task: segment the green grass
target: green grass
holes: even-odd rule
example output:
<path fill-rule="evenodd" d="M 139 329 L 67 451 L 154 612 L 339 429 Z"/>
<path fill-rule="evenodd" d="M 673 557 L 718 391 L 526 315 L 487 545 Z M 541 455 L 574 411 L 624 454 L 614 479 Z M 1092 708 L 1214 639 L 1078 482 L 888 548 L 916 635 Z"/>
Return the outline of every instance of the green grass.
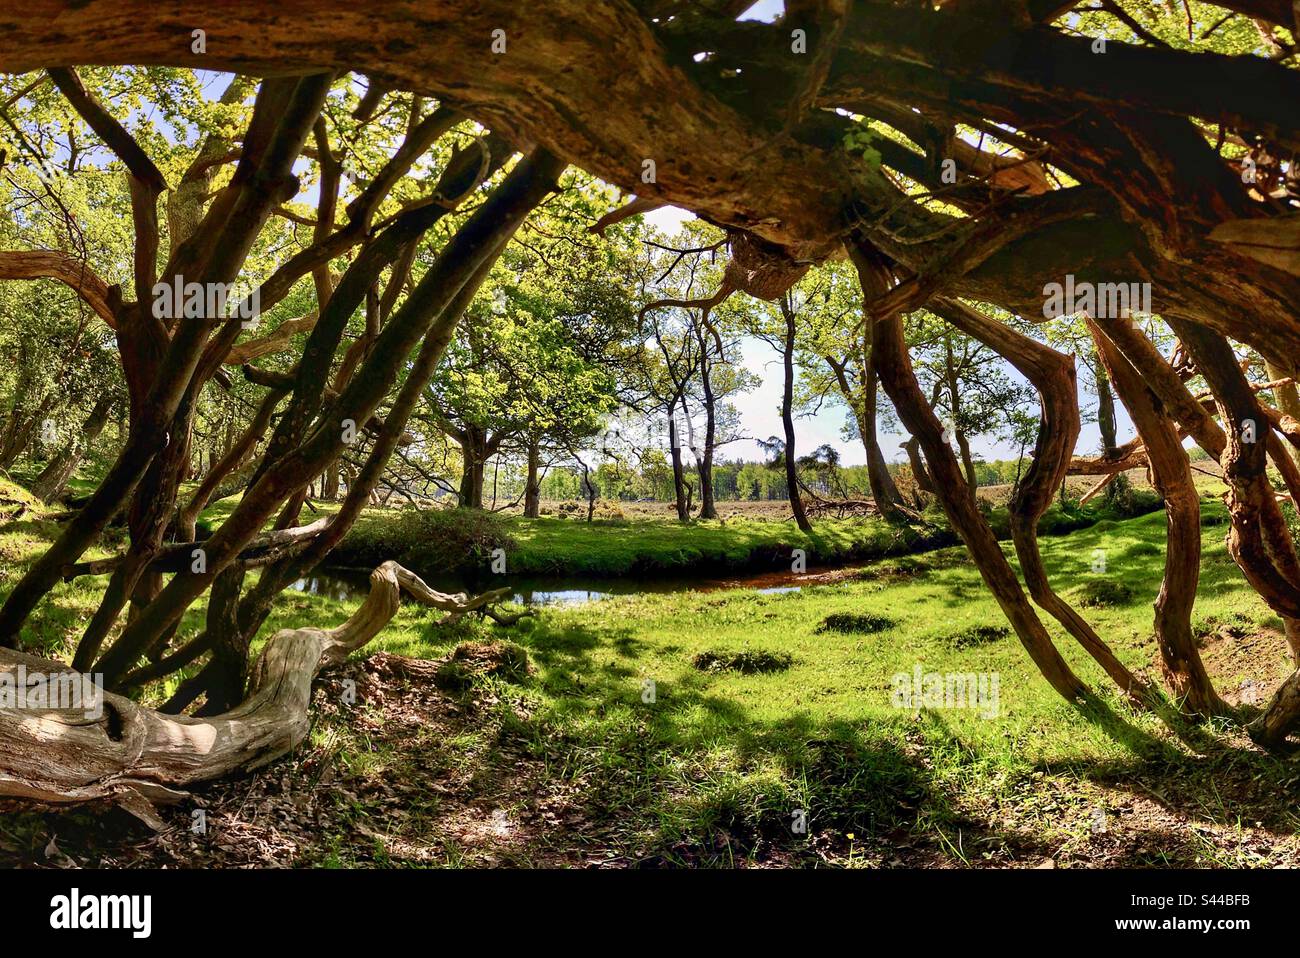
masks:
<path fill-rule="evenodd" d="M 850 519 L 819 522 L 811 535 L 802 534 L 792 523 L 752 519 L 697 521 L 687 525 L 656 519 L 578 521 L 546 517 L 532 519 L 456 510 L 373 512 L 361 517 L 332 557 L 331 562 L 367 567 L 384 558 L 394 558 L 421 574 L 488 571 L 493 548 L 505 549 L 508 572 L 525 575 L 619 576 L 676 573 L 705 568 L 716 574 L 762 568 L 790 568 L 794 549 L 803 549 L 810 564 L 835 564 L 854 559 L 908 552 L 951 538 L 941 531 L 920 526 L 894 526 L 876 519 Z"/>
<path fill-rule="evenodd" d="M 1014 816 L 1018 827 L 1044 843 L 1081 840 L 1090 826 L 1096 784 L 1174 775 L 1184 786 L 1182 812 L 1246 833 L 1240 806 L 1223 800 L 1236 775 L 1294 785 L 1295 770 L 1271 757 L 1237 752 L 1241 736 L 1230 728 L 1206 727 L 1180 742 L 1162 725 L 1119 700 L 1106 678 L 1061 630 L 1049 624 L 1059 649 L 1101 696 L 1104 708 L 1090 717 L 1063 701 L 1040 678 L 960 548 L 882 562 L 850 582 L 773 595 L 747 590 L 626 595 L 567 609 L 549 609 L 509 630 L 473 624 L 446 635 L 422 611 L 406 608 L 379 647 L 423 657 L 443 656 L 468 635 L 501 635 L 527 648 L 536 670 L 530 680 L 492 685 L 501 743 L 520 745 L 581 796 L 588 815 L 619 823 L 616 837 L 631 858 L 726 866 L 776 846 L 797 857 L 809 846 L 790 830 L 794 814 L 802 808 L 831 859 L 847 865 L 901 833 L 939 845 L 948 859 L 975 865 L 997 849 L 962 847 L 972 821 Z M 1114 600 L 1088 609 L 1087 617 L 1130 666 L 1155 676 L 1158 666 L 1150 622 L 1162 573 L 1164 517 L 1158 513 L 1043 541 L 1045 560 L 1060 591 L 1077 604 L 1100 590 Z M 1205 559 L 1196 623 L 1203 634 L 1226 622 L 1246 634 L 1281 626 L 1248 588 L 1222 546 L 1221 505 L 1206 500 Z M 920 666 L 924 672 L 998 674 L 1000 711 L 994 720 L 970 709 L 904 709 L 893 705 L 894 678 Z M 766 670 L 700 669 L 696 662 L 774 658 L 786 667 Z M 1284 835 L 1294 832 L 1298 820 L 1285 807 L 1248 811 Z M 1225 864 L 1218 846 L 1197 846 L 1177 860 Z M 1287 673 L 1281 656 L 1263 667 L 1272 683 Z M 1048 781 L 1068 792 L 1049 801 L 1042 796 Z M 1106 554 L 1106 573 L 1092 571 L 1098 549 Z M 1129 593 L 1122 598 L 1098 583 L 1121 584 Z M 1155 865 L 1167 849 L 1136 858 Z"/>
<path fill-rule="evenodd" d="M 924 522 L 897 525 L 878 518 L 822 519 L 806 535 L 791 522 L 760 519 L 697 520 L 687 524 L 661 519 L 596 519 L 591 522 L 553 517 L 530 518 L 457 510 L 371 510 L 362 516 L 330 558 L 334 564 L 364 567 L 392 558 L 422 575 L 456 572 L 482 575 L 489 570 L 493 549 L 505 549 L 508 572 L 521 575 L 564 575 L 598 577 L 659 575 L 706 572 L 712 575 L 791 568 L 794 549 L 802 549 L 809 565 L 835 566 L 850 562 L 919 552 L 959 542 L 938 510 L 926 516 Z M 1053 504 L 1040 524 L 1043 535 L 1059 535 L 1114 518 L 1103 506 L 1067 507 Z M 990 521 L 1001 539 L 1010 537 L 1005 507 L 990 510 Z M 1137 496 L 1132 509 L 1149 512 L 1159 504 L 1149 493 Z"/>
<path fill-rule="evenodd" d="M 569 773 L 609 801 L 608 812 L 638 819 L 654 847 L 703 847 L 719 827 L 760 835 L 789 837 L 789 816 L 802 807 L 822 830 L 879 836 L 897 827 L 944 833 L 973 810 L 1015 801 L 1018 789 L 1044 770 L 1134 771 L 1153 763 L 1190 761 L 1190 753 L 1149 716 L 1136 714 L 1114 696 L 1104 675 L 1058 628 L 1052 634 L 1074 668 L 1102 693 L 1111 712 L 1089 721 L 1055 694 L 1037 674 L 961 550 L 934 552 L 922 569 L 902 579 L 877 577 L 774 596 L 747 591 L 618 597 L 570 610 L 545 612 L 539 621 L 514 632 L 541 667 L 536 685 L 524 692 L 532 718 L 517 730 L 547 754 L 565 742 Z M 1045 542 L 1045 559 L 1062 592 L 1077 601 L 1102 581 L 1123 582 L 1131 597 L 1089 611 L 1090 620 L 1132 667 L 1150 671 L 1156 663 L 1150 623 L 1163 560 L 1146 547 L 1163 541 L 1164 517 L 1153 515 Z M 899 710 L 891 700 L 894 675 L 910 675 L 918 665 L 927 673 L 996 673 L 1000 678 L 999 715 L 992 721 L 974 710 Z M 1249 629 L 1278 629 L 1281 623 L 1247 590 L 1213 527 L 1206 534 L 1205 588 L 1197 608 L 1198 622 L 1241 616 Z M 750 674 L 693 668 L 698 655 L 740 655 L 756 651 L 790 657 L 789 668 Z M 894 623 L 882 631 L 826 628 L 826 622 L 853 622 Z M 1091 559 L 1098 548 L 1108 555 L 1106 574 L 1093 573 Z M 1282 658 L 1271 664 L 1273 681 L 1287 672 Z M 1045 813 L 1038 823 L 1047 832 L 1060 827 Z M 648 681 L 654 682 L 654 703 L 644 701 Z"/>
<path fill-rule="evenodd" d="M 1146 782 L 1186 819 L 1210 823 L 1240 842 L 1160 838 L 1125 863 L 1259 864 L 1244 838 L 1256 822 L 1276 837 L 1294 835 L 1299 819 L 1276 795 L 1291 794 L 1299 776 L 1289 762 L 1243 750 L 1239 730 L 1219 724 L 1173 734 L 1153 718 L 1133 711 L 1078 646 L 1049 621 L 1058 648 L 1100 695 L 1100 707 L 1087 712 L 1063 701 L 1041 679 L 960 547 L 876 562 L 839 582 L 776 595 L 745 589 L 624 595 L 576 607 L 546 609 L 508 629 L 469 619 L 451 628 L 436 625 L 441 614 L 408 604 L 369 648 L 425 658 L 447 657 L 463 640 L 506 639 L 528 652 L 531 674 L 468 680 L 476 727 L 437 745 L 439 767 L 496 768 L 513 750 L 527 754 L 599 830 L 599 835 L 558 834 L 549 841 L 616 848 L 632 861 L 723 866 L 767 858 L 857 864 L 888 863 L 898 842 L 927 844 L 944 862 L 971 864 L 1085 842 L 1097 804 Z M 1163 571 L 1164 515 L 1152 514 L 1043 539 L 1044 558 L 1057 589 L 1076 605 L 1129 666 L 1158 676 L 1151 612 Z M 743 563 L 758 550 L 792 547 L 799 534 L 777 522 L 586 524 L 492 519 L 458 528 L 474 533 L 509 530 L 512 572 L 550 570 L 557 554 L 585 557 L 581 571 L 657 568 L 662 556 L 692 556 L 682 565 Z M 1280 630 L 1280 622 L 1247 587 L 1223 546 L 1224 507 L 1206 499 L 1202 583 L 1194 620 L 1198 636 L 1248 636 Z M 992 719 L 975 709 L 897 707 L 896 679 L 919 669 L 923 672 L 998 675 L 998 714 Z M 58 589 L 34 619 L 41 644 L 66 653 L 98 596 L 98 580 L 84 579 Z M 329 738 L 344 768 L 408 777 L 386 750 L 342 724 L 325 723 L 312 734 L 316 745 Z M 358 605 L 299 593 L 284 593 L 264 629 L 340 623 Z M 10 523 L 0 531 L 0 563 L 6 580 L 37 553 L 55 527 L 37 518 Z M 887 542 L 881 523 L 821 523 L 817 535 L 828 550 Z M 1290 668 L 1282 655 L 1246 670 L 1271 688 Z M 1224 692 L 1248 675 L 1231 671 L 1217 677 Z M 444 841 L 448 865 L 471 851 Z M 195 608 L 181 630 L 192 635 L 202 622 Z M 809 819 L 807 836 L 790 827 L 801 810 Z M 322 859 L 328 864 L 350 863 L 340 850 Z M 1102 552 L 1106 571 L 1093 571 Z"/>

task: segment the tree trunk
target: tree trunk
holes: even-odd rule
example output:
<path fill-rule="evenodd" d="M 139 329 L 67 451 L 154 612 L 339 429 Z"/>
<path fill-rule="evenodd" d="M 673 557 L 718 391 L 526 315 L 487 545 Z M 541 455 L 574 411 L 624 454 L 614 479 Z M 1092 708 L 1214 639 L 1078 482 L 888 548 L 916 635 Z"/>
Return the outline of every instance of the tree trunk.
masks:
<path fill-rule="evenodd" d="M 112 395 L 104 394 L 99 399 L 82 426 L 80 434 L 71 438 L 67 444 L 51 459 L 32 487 L 33 494 L 43 502 L 50 503 L 58 499 L 78 467 L 85 453 L 102 432 L 108 420 L 113 403 Z"/>
<path fill-rule="evenodd" d="M 840 361 L 829 355 L 823 357 L 830 367 L 841 395 L 853 414 L 865 452 L 868 477 L 873 499 L 881 515 L 887 518 L 899 517 L 903 499 L 889 470 L 878 441 L 877 429 L 878 411 L 878 378 L 871 364 L 871 337 L 869 323 L 862 340 L 862 348 L 858 360 L 861 364 L 856 375 L 856 387 L 850 378 L 851 358 Z"/>
<path fill-rule="evenodd" d="M 951 413 L 951 421 L 949 427 L 958 446 L 969 492 L 973 503 L 976 502 L 978 483 L 968 440 L 961 425 L 961 412 L 960 389 L 950 336 L 945 335 L 945 378 L 949 394 L 949 406 Z"/>
<path fill-rule="evenodd" d="M 936 490 L 920 451 L 920 441 L 916 436 L 912 436 L 902 445 L 906 453 L 917 485 L 921 492 L 935 494 Z"/>
<path fill-rule="evenodd" d="M 334 501 L 338 498 L 340 486 L 340 477 L 339 468 L 337 462 L 326 469 L 322 477 L 321 498 L 325 501 Z"/>
<path fill-rule="evenodd" d="M 47 397 L 31 415 L 25 415 L 15 410 L 0 441 L 0 469 L 8 470 L 14 465 L 30 445 L 33 438 L 37 433 L 42 419 L 51 404 Z"/>
<path fill-rule="evenodd" d="M 867 358 L 863 372 L 864 390 L 862 410 L 858 420 L 859 433 L 865 449 L 868 480 L 877 508 L 883 517 L 890 518 L 899 516 L 899 508 L 903 500 L 883 455 L 877 436 L 878 402 L 878 377 Z"/>
<path fill-rule="evenodd" d="M 152 802 L 174 803 L 187 797 L 182 789 L 238 771 L 259 768 L 285 755 L 304 740 L 309 730 L 312 683 L 319 670 L 339 664 L 377 635 L 397 611 L 402 589 L 418 602 L 458 616 L 489 607 L 509 591 L 501 588 L 470 598 L 436 592 L 414 574 L 390 560 L 371 573 L 371 591 L 359 609 L 341 625 L 331 629 L 305 628 L 280 630 L 271 637 L 252 671 L 248 695 L 236 709 L 207 719 L 168 716 L 111 693 L 85 699 L 74 709 L 46 709 L 37 717 L 19 710 L 0 711 L 0 795 L 63 804 L 111 799 L 153 824 Z M 29 689 L 44 682 L 47 701 L 57 701 L 58 686 L 76 673 L 59 663 L 8 650 L 0 652 L 0 667 L 11 683 L 20 664 L 27 669 Z"/>
<path fill-rule="evenodd" d="M 487 449 L 488 439 L 486 430 L 477 426 L 466 425 L 458 438 L 461 447 L 463 464 L 461 481 L 459 489 L 459 503 L 462 508 L 482 509 L 485 478 L 485 467 L 488 456 Z"/>
<path fill-rule="evenodd" d="M 943 429 L 917 382 L 906 347 L 901 318 L 895 314 L 876 323 L 872 358 L 881 382 L 908 431 L 920 441 L 933 474 L 938 495 L 951 524 L 966 545 L 973 562 L 1029 654 L 1045 678 L 1070 703 L 1091 693 L 1061 656 L 1026 597 L 991 528 L 963 487 L 960 466 L 943 436 Z M 860 276 L 866 303 L 886 293 L 887 279 L 871 251 L 855 242 L 848 247 Z"/>
<path fill-rule="evenodd" d="M 0 644 L 17 647 L 20 628 L 38 602 L 56 585 L 61 567 L 78 559 L 134 494 L 159 453 L 188 442 L 190 418 L 178 410 L 194 401 L 206 378 L 201 366 L 209 345 L 215 348 L 217 364 L 226 352 L 220 334 L 210 344 L 208 323 L 178 321 L 169 336 L 158 334 L 157 319 L 151 315 L 146 275 L 152 276 L 156 242 L 156 193 L 142 197 L 144 183 L 134 174 L 129 178 L 137 227 L 137 295 L 135 303 L 120 304 L 113 310 L 121 359 L 130 397 L 131 427 L 128 439 L 94 494 L 64 528 L 60 536 L 19 580 L 0 609 Z M 258 93 L 249 139 L 231 180 L 204 217 L 222 224 L 198 241 L 183 244 L 169 267 L 176 278 L 198 276 L 209 282 L 232 283 L 263 224 L 290 184 L 292 163 L 302 150 L 307 128 L 323 106 L 332 78 L 331 74 L 268 79 Z M 161 628 L 139 642 L 126 666 L 130 664 L 166 630 Z M 168 610 L 168 627 L 179 620 L 182 609 Z M 111 618 L 107 595 L 97 615 Z M 236 323 L 224 329 L 232 342 L 239 329 Z M 170 510 L 175 494 L 157 507 Z M 79 86 L 74 74 L 65 71 L 65 88 L 69 77 Z M 153 176 L 162 182 L 161 174 L 149 163 Z M 173 594 L 187 591 L 179 585 Z"/>
<path fill-rule="evenodd" d="M 676 509 L 679 522 L 685 523 L 690 521 L 690 505 L 688 500 L 678 432 L 675 415 L 676 405 L 675 401 L 669 406 L 669 434 L 670 452 Z"/>
<path fill-rule="evenodd" d="M 414 363 L 408 368 L 406 379 L 390 407 L 368 456 L 359 471 L 344 464 L 349 491 L 340 508 L 323 530 L 313 535 L 301 552 L 291 552 L 279 561 L 265 567 L 255 588 L 241 600 L 237 615 L 237 623 L 242 639 L 232 635 L 224 639 L 234 649 L 239 642 L 245 649 L 269 614 L 274 598 L 290 583 L 313 568 L 324 559 L 345 534 L 372 496 L 392 454 L 399 443 L 410 416 L 453 336 L 462 316 L 495 262 L 495 255 L 484 260 L 456 296 L 446 305 L 428 331 Z M 212 667 L 219 671 L 221 663 L 212 662 Z M 504 245 L 503 241 L 496 249 L 497 256 Z M 205 678 L 200 672 L 195 685 Z M 202 685 L 191 692 L 202 691 Z"/>
<path fill-rule="evenodd" d="M 1029 594 L 1037 605 L 1059 622 L 1135 703 L 1151 708 L 1158 698 L 1144 681 L 1132 673 L 1082 616 L 1053 590 L 1037 541 L 1037 527 L 1066 471 L 1078 436 L 1079 420 L 1076 376 L 1072 359 L 957 301 L 936 298 L 928 308 L 961 331 L 989 347 L 1013 365 L 1037 389 L 1040 400 L 1040 421 L 1033 459 L 1024 480 L 1018 484 L 1009 506 L 1012 539 Z"/>
<path fill-rule="evenodd" d="M 1292 381 L 1273 390 L 1277 407 L 1282 413 L 1300 421 L 1300 390 Z M 1266 372 L 1271 382 L 1295 376 L 1295 370 L 1285 369 L 1265 359 Z M 1288 454 L 1296 464 L 1300 467 L 1300 447 L 1288 442 L 1286 446 Z"/>
<path fill-rule="evenodd" d="M 811 533 L 812 527 L 804 507 L 799 487 L 796 459 L 796 440 L 793 419 L 794 361 L 796 330 L 796 316 L 787 298 L 783 299 L 781 305 L 785 326 L 785 334 L 782 352 L 783 370 L 782 419 L 785 439 L 784 458 L 788 497 L 795 521 L 802 531 Z"/>
<path fill-rule="evenodd" d="M 528 518 L 540 518 L 540 443 L 536 437 L 529 437 L 527 449 L 527 472 L 524 503 L 524 516 Z"/>
<path fill-rule="evenodd" d="M 703 453 L 698 462 L 697 468 L 701 486 L 699 519 L 718 519 L 715 502 L 713 483 L 713 468 L 714 446 L 716 438 L 716 421 L 715 400 L 711 386 L 708 363 L 702 361 L 703 370 L 702 375 L 706 421 Z"/>
<path fill-rule="evenodd" d="M 1102 452 L 1104 457 L 1112 459 L 1118 446 L 1115 403 L 1106 366 L 1096 351 L 1094 351 L 1094 370 L 1098 399 L 1098 426 L 1102 442 Z"/>
<path fill-rule="evenodd" d="M 968 439 L 963 429 L 958 428 L 955 432 L 955 436 L 959 450 L 966 478 L 966 483 L 973 499 L 975 499 L 978 487 L 978 479 Z"/>
<path fill-rule="evenodd" d="M 538 150 L 519 163 L 459 228 L 387 323 L 360 369 L 332 407 L 337 416 L 367 423 L 402 369 L 407 368 L 410 353 L 446 313 L 451 320 L 447 332 L 454 328 L 459 312 L 452 316 L 450 306 L 486 271 L 530 211 L 553 189 L 564 163 Z M 243 548 L 263 527 L 292 491 L 302 488 L 346 448 L 340 430 L 319 428 L 289 454 L 268 465 L 215 535 L 204 543 L 207 560 L 206 572 L 173 577 L 150 607 L 124 629 L 97 666 L 109 683 L 117 682 L 206 589 L 221 570 L 238 559 Z M 310 335 L 307 356 L 313 356 L 313 337 L 326 337 L 336 344 L 342 330 L 321 322 Z M 328 306 L 332 312 L 348 280 L 346 275 Z M 355 307 L 344 301 L 339 318 L 344 321 Z M 332 346 L 315 354 L 326 362 L 334 351 Z M 314 369 L 300 365 L 300 375 L 318 376 Z M 337 530 L 341 536 L 348 524 L 339 524 Z"/>
<path fill-rule="evenodd" d="M 1230 714 L 1230 710 L 1219 696 L 1202 663 L 1191 627 L 1191 616 L 1198 586 L 1201 549 L 1200 506 L 1189 461 L 1177 431 L 1163 411 L 1159 401 L 1098 325 L 1088 321 L 1101 358 L 1146 447 L 1153 484 L 1166 505 L 1167 529 L 1164 578 L 1155 605 L 1155 634 L 1160 647 L 1165 678 L 1176 699 L 1201 717 Z M 1111 324 L 1128 320 L 1111 319 Z"/>

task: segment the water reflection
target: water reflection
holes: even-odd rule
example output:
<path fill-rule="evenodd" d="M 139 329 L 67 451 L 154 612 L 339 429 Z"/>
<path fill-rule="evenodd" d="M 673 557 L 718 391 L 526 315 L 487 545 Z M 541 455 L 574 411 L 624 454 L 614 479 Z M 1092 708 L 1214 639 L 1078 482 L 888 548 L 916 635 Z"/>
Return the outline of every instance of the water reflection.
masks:
<path fill-rule="evenodd" d="M 515 578 L 507 583 L 513 590 L 509 601 L 529 607 L 578 605 L 618 596 L 648 593 L 707 592 L 723 589 L 750 589 L 766 595 L 799 592 L 805 583 L 796 581 L 797 577 L 788 573 L 763 573 L 728 579 L 675 578 L 586 580 L 570 577 Z M 368 571 L 348 569 L 318 569 L 312 574 L 294 582 L 289 589 L 307 594 L 320 596 L 336 601 L 361 600 L 369 591 Z M 489 582 L 470 583 L 454 577 L 425 577 L 431 588 L 450 593 L 483 589 L 492 586 Z"/>

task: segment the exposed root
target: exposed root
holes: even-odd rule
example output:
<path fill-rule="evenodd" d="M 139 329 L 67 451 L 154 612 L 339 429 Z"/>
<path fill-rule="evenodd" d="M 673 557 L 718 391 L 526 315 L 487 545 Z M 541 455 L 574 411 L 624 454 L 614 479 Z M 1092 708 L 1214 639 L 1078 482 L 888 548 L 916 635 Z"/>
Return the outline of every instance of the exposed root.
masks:
<path fill-rule="evenodd" d="M 121 696 L 96 690 L 91 698 L 71 703 L 59 687 L 74 685 L 77 674 L 65 665 L 7 649 L 0 650 L 0 675 L 14 683 L 20 667 L 26 672 L 27 699 L 78 707 L 0 709 L 0 795 L 59 804 L 111 800 L 149 823 L 153 817 L 150 803 L 180 801 L 188 786 L 268 764 L 293 750 L 308 735 L 312 681 L 322 669 L 339 664 L 378 635 L 398 610 L 402 590 L 418 603 L 461 615 L 480 610 L 486 612 L 510 590 L 502 588 L 476 595 L 440 593 L 394 561 L 385 562 L 371 573 L 371 591 L 359 609 L 346 621 L 333 629 L 285 629 L 273 634 L 253 668 L 245 701 L 227 713 L 207 718 L 166 715 Z"/>

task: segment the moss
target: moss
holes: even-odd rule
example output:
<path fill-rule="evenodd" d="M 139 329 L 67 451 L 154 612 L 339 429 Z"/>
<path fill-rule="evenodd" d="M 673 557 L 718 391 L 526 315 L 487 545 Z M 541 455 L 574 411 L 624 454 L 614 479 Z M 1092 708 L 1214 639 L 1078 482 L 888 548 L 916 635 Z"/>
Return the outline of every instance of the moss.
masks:
<path fill-rule="evenodd" d="M 1133 590 L 1128 585 L 1113 579 L 1100 579 L 1090 581 L 1084 585 L 1080 591 L 1080 604 L 1085 607 L 1096 608 L 1105 608 L 1126 605 L 1133 599 Z"/>
<path fill-rule="evenodd" d="M 992 644 L 1007 638 L 1011 635 L 1010 629 L 1004 626 L 978 625 L 969 627 L 949 635 L 946 640 L 956 648 L 967 648 L 978 647 Z"/>
<path fill-rule="evenodd" d="M 780 653 L 758 650 L 746 650 L 736 653 L 707 651 L 696 654 L 692 660 L 692 664 L 696 669 L 707 672 L 735 671 L 744 674 L 766 673 L 783 671 L 789 668 L 793 662 L 793 657 L 788 653 Z"/>
<path fill-rule="evenodd" d="M 516 683 L 526 678 L 531 671 L 527 651 L 517 644 L 503 641 L 467 641 L 458 645 L 446 661 L 440 665 L 435 675 L 435 683 L 446 690 L 463 691 L 487 677 L 497 677 Z"/>
<path fill-rule="evenodd" d="M 896 624 L 894 620 L 884 616 L 854 613 L 834 613 L 825 617 L 816 631 L 860 634 L 872 634 L 888 630 Z"/>

